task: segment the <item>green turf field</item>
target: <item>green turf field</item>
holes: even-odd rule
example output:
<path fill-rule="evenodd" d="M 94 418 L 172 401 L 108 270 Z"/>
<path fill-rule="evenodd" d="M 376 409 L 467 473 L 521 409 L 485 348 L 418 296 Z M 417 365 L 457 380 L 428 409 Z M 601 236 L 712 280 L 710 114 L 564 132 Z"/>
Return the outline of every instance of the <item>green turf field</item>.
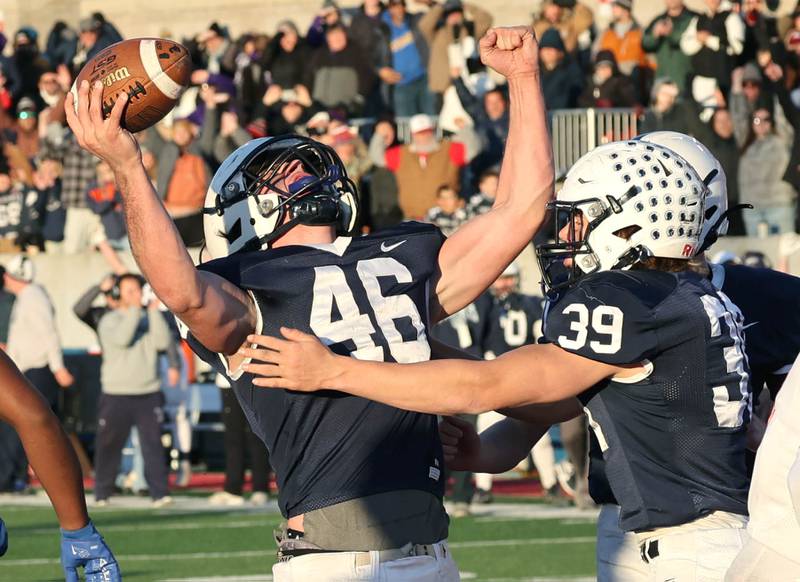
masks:
<path fill-rule="evenodd" d="M 280 517 L 274 510 L 208 510 L 203 499 L 182 497 L 172 508 L 157 510 L 143 508 L 105 508 L 92 510 L 93 518 L 118 558 L 126 581 L 135 581 L 230 582 L 237 580 L 251 582 L 272 580 L 270 574 L 275 552 L 271 534 Z M 570 580 L 592 580 L 594 573 L 594 517 L 592 513 L 549 509 L 539 504 L 500 503 L 476 508 L 480 514 L 452 521 L 450 543 L 464 580 L 511 581 L 559 579 Z M 41 503 L 37 506 L 11 505 L 7 498 L 0 502 L 0 512 L 10 531 L 10 550 L 0 561 L 0 580 L 13 582 L 63 580 L 58 560 L 59 549 L 57 524 L 52 510 Z"/>

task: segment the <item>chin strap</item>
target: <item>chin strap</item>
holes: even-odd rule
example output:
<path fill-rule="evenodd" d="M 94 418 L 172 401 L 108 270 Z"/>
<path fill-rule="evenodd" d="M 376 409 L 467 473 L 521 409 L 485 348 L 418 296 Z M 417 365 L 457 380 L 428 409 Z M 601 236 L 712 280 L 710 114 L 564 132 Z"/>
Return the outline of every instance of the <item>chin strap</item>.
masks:
<path fill-rule="evenodd" d="M 718 230 L 726 219 L 728 219 L 729 215 L 737 210 L 748 209 L 754 209 L 753 205 L 746 203 L 741 203 L 730 208 L 723 213 L 712 226 L 702 245 L 698 250 L 696 254 L 700 254 L 706 250 L 718 240 Z"/>

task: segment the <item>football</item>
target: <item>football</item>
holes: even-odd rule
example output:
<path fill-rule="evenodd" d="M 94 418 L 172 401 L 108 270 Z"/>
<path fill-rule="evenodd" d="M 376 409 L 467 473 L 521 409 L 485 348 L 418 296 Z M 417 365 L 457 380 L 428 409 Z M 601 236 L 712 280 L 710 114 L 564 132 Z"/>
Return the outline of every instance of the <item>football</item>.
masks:
<path fill-rule="evenodd" d="M 171 111 L 188 83 L 192 69 L 191 60 L 187 49 L 177 42 L 159 38 L 140 38 L 125 40 L 107 47 L 86 63 L 76 78 L 71 89 L 77 110 L 78 88 L 83 80 L 88 80 L 91 86 L 98 80 L 103 83 L 103 116 L 108 117 L 118 96 L 124 92 L 128 94 L 129 101 L 124 112 L 122 126 L 132 132 L 138 132 L 155 124 Z"/>

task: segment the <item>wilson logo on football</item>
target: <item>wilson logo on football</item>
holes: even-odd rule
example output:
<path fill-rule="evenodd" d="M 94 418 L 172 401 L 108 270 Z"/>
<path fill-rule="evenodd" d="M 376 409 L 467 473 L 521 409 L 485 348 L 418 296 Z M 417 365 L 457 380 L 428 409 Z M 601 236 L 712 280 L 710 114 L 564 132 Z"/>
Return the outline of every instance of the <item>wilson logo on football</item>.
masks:
<path fill-rule="evenodd" d="M 112 85 L 116 82 L 121 81 L 131 76 L 129 71 L 127 67 L 120 67 L 109 74 L 103 79 L 103 83 L 106 87 L 110 87 Z"/>

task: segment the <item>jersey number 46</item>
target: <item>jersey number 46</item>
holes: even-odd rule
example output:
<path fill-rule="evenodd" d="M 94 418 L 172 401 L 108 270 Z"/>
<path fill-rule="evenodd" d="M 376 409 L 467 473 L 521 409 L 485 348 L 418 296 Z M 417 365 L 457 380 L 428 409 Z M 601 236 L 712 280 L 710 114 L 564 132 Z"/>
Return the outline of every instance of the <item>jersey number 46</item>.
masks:
<path fill-rule="evenodd" d="M 411 363 L 428 360 L 430 356 L 430 349 L 425 330 L 425 325 L 413 300 L 406 294 L 386 296 L 382 294 L 379 278 L 391 277 L 401 284 L 412 283 L 412 276 L 407 267 L 391 257 L 381 257 L 359 261 L 356 265 L 356 272 L 360 284 L 351 289 L 344 270 L 338 266 L 316 267 L 310 323 L 313 333 L 327 345 L 351 341 L 356 347 L 349 355 L 358 359 L 377 361 L 385 360 L 384 348 L 376 344 L 372 337 L 375 333 L 374 320 L 387 344 L 392 357 L 396 362 Z M 416 339 L 405 341 L 395 322 L 402 319 L 409 320 L 416 332 Z M 334 304 L 341 318 L 334 320 L 332 315 Z M 367 312 L 372 312 L 372 320 Z"/>

